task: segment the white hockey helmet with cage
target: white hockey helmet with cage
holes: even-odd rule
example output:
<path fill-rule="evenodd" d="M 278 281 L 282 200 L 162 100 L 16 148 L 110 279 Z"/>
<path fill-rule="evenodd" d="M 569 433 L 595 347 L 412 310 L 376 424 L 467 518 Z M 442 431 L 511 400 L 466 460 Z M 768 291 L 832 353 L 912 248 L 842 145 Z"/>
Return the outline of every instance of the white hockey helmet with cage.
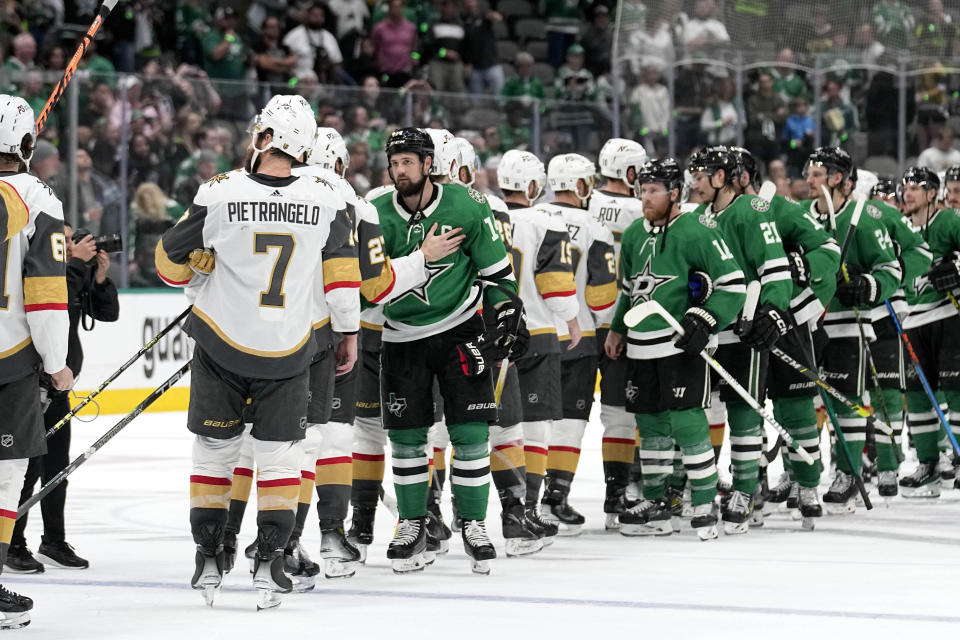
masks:
<path fill-rule="evenodd" d="M 531 152 L 513 149 L 506 152 L 502 157 L 497 170 L 498 187 L 505 191 L 514 191 L 523 193 L 531 205 L 539 198 L 546 184 L 546 173 L 542 161 Z M 529 198 L 528 187 L 531 181 L 535 182 L 537 189 L 536 195 L 531 199 Z"/>
<path fill-rule="evenodd" d="M 25 164 L 28 170 L 37 138 L 37 133 L 34 111 L 23 98 L 6 94 L 0 94 L 0 153 L 13 154 L 20 158 Z M 25 152 L 23 143 L 26 137 L 30 138 Z"/>
<path fill-rule="evenodd" d="M 639 142 L 621 138 L 612 138 L 605 143 L 599 152 L 598 161 L 601 175 L 607 178 L 626 181 L 628 169 L 632 167 L 636 173 L 647 162 L 648 158 L 643 146 Z M 627 186 L 634 187 L 633 183 Z"/>
<path fill-rule="evenodd" d="M 250 129 L 254 149 L 251 166 L 255 165 L 258 155 L 271 148 L 276 149 L 298 160 L 313 147 L 317 129 L 315 115 L 309 104 L 301 95 L 275 95 L 254 119 Z M 258 150 L 255 139 L 269 128 L 272 132 L 272 140 L 268 146 Z"/>
<path fill-rule="evenodd" d="M 593 162 L 579 154 L 569 153 L 555 156 L 550 160 L 547 171 L 548 182 L 554 192 L 571 191 L 577 194 L 583 205 L 590 199 L 595 182 L 596 168 Z M 587 184 L 587 192 L 583 195 L 579 194 L 577 185 L 580 178 Z"/>
<path fill-rule="evenodd" d="M 467 139 L 460 137 L 456 137 L 455 140 L 459 153 L 459 164 L 455 171 L 455 180 L 461 184 L 469 187 L 473 185 L 480 167 L 480 161 L 473 146 Z M 468 182 L 460 179 L 461 173 L 464 168 L 468 170 L 469 178 Z"/>
<path fill-rule="evenodd" d="M 336 160 L 341 160 L 341 169 L 338 175 L 343 176 L 350 164 L 350 156 L 342 136 L 335 129 L 328 127 L 318 127 L 316 133 L 315 140 L 307 160 L 307 164 L 320 166 L 325 169 L 336 172 Z"/>

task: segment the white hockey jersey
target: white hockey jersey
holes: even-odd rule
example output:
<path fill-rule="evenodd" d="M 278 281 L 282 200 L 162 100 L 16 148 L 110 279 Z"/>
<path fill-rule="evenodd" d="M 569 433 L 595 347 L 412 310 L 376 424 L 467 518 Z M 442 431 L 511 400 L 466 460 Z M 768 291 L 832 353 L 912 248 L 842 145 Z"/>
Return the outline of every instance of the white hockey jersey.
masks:
<path fill-rule="evenodd" d="M 156 247 L 155 260 L 159 275 L 172 286 L 184 286 L 194 276 L 189 264 L 189 252 L 204 247 L 212 248 L 217 256 L 216 266 L 199 292 L 185 328 L 205 352 L 225 369 L 246 377 L 273 379 L 291 377 L 306 369 L 317 348 L 312 329 L 315 280 L 322 277 L 326 283 L 339 276 L 337 272 L 326 274 L 321 263 L 322 252 L 337 214 L 347 206 L 338 188 L 324 178 L 309 176 L 272 177 L 259 174 L 250 175 L 241 169 L 218 175 L 201 185 L 191 207 L 178 224 L 166 232 Z"/>
<path fill-rule="evenodd" d="M 518 284 L 518 294 L 523 302 L 527 328 L 530 334 L 530 351 L 540 353 L 559 353 L 560 349 L 557 337 L 557 326 L 578 316 L 579 308 L 572 261 L 572 248 L 566 226 L 558 216 L 540 207 L 525 207 L 510 204 L 508 212 L 494 210 L 497 226 L 508 252 Z"/>
<path fill-rule="evenodd" d="M 614 242 L 615 257 L 618 262 L 622 235 L 632 222 L 643 217 L 642 201 L 634 196 L 618 194 L 600 190 L 595 190 L 589 204 L 588 210 L 595 220 L 611 231 Z"/>
<path fill-rule="evenodd" d="M 566 227 L 571 241 L 569 259 L 573 266 L 579 307 L 578 318 L 582 336 L 580 344 L 573 350 L 562 349 L 564 358 L 576 358 L 585 353 L 596 354 L 599 350 L 596 338 L 596 329 L 610 322 L 617 296 L 617 271 L 613 236 L 610 230 L 595 221 L 588 211 L 575 206 L 554 203 L 536 206 L 560 219 Z M 557 324 L 561 340 L 568 339 L 565 325 Z"/>
<path fill-rule="evenodd" d="M 57 373 L 66 366 L 69 327 L 67 286 L 65 275 L 66 250 L 62 206 L 49 187 L 37 178 L 27 173 L 0 173 L 0 226 L 4 227 L 5 240 L 0 245 L 0 311 L 0 384 L 19 379 L 29 374 L 40 361 L 46 373 Z"/>

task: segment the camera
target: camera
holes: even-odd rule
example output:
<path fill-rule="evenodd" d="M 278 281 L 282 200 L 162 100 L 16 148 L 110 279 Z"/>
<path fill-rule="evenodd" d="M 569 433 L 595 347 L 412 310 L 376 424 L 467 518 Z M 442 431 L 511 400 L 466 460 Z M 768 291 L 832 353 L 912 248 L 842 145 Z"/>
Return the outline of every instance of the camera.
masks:
<path fill-rule="evenodd" d="M 122 234 L 116 233 L 93 238 L 98 252 L 103 251 L 107 253 L 115 253 L 123 251 Z M 79 229 L 74 232 L 73 241 L 78 242 L 93 234 L 84 229 Z"/>

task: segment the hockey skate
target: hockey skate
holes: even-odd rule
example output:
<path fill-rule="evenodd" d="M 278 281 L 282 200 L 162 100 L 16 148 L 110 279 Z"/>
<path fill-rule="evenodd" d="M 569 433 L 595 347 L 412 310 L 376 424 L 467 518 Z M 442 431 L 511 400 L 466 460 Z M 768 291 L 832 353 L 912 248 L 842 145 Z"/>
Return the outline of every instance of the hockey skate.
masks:
<path fill-rule="evenodd" d="M 948 488 L 952 486 L 957 477 L 957 468 L 960 463 L 960 459 L 948 451 L 943 451 L 940 455 L 939 468 L 940 478 L 944 488 Z"/>
<path fill-rule="evenodd" d="M 790 479 L 788 474 L 785 473 L 781 475 L 778 484 L 773 487 L 768 489 L 765 496 L 764 507 L 765 513 L 771 513 L 780 505 L 784 504 L 788 499 L 793 483 Z"/>
<path fill-rule="evenodd" d="M 626 497 L 626 485 L 618 484 L 608 482 L 606 485 L 606 496 L 604 501 L 605 525 L 605 530 L 610 531 L 615 531 L 619 529 L 619 514 L 631 506 Z"/>
<path fill-rule="evenodd" d="M 665 498 L 658 501 L 644 500 L 623 512 L 619 515 L 620 533 L 625 536 L 644 536 L 648 535 L 665 536 L 672 534 L 674 530 L 671 509 Z"/>
<path fill-rule="evenodd" d="M 33 607 L 33 602 L 31 598 L 20 595 L 7 589 L 0 585 L 0 630 L 13 629 L 21 628 L 29 625 L 31 620 L 29 612 Z"/>
<path fill-rule="evenodd" d="M 387 550 L 387 557 L 391 562 L 394 573 L 404 574 L 423 570 L 426 565 L 424 557 L 427 542 L 425 516 L 420 518 L 400 519 L 397 525 L 394 536 Z"/>
<path fill-rule="evenodd" d="M 224 556 L 223 563 L 223 572 L 226 574 L 232 570 L 236 559 L 237 545 L 237 537 L 236 533 L 230 532 L 225 532 L 223 539 L 223 552 Z"/>
<path fill-rule="evenodd" d="M 428 536 L 435 538 L 437 548 L 434 550 L 436 554 L 446 554 L 449 550 L 449 541 L 452 536 L 450 528 L 444 523 L 439 503 L 434 503 L 427 506 L 426 524 Z"/>
<path fill-rule="evenodd" d="M 717 485 L 717 491 L 720 501 L 721 509 L 724 507 L 730 498 L 733 491 L 733 486 L 732 479 L 719 475 Z"/>
<path fill-rule="evenodd" d="M 319 573 L 319 566 L 312 561 L 300 542 L 300 540 L 290 542 L 284 552 L 284 570 L 292 582 L 292 592 L 302 593 L 314 589 L 316 577 Z"/>
<path fill-rule="evenodd" d="M 352 577 L 355 573 L 360 562 L 360 551 L 349 542 L 343 528 L 343 522 L 338 520 L 320 520 L 320 527 L 322 536 L 321 543 L 320 555 L 324 560 L 324 574 L 326 578 Z"/>
<path fill-rule="evenodd" d="M 899 486 L 903 488 L 903 498 L 940 498 L 940 476 L 937 462 L 919 462 L 916 470 L 911 474 L 900 479 Z"/>
<path fill-rule="evenodd" d="M 734 490 L 729 495 L 729 499 L 722 510 L 722 517 L 724 533 L 727 535 L 736 535 L 746 533 L 749 529 L 749 521 L 754 509 L 753 497 L 739 490 Z"/>
<path fill-rule="evenodd" d="M 547 490 L 541 501 L 541 506 L 543 510 L 543 518 L 549 522 L 553 522 L 558 525 L 559 535 L 564 536 L 575 536 L 579 534 L 586 519 L 567 503 L 567 493 L 556 490 Z"/>
<path fill-rule="evenodd" d="M 531 531 L 543 540 L 543 546 L 547 547 L 553 544 L 555 538 L 558 534 L 559 529 L 556 524 L 545 519 L 536 506 L 527 506 L 525 510 L 525 515 L 528 525 Z"/>
<path fill-rule="evenodd" d="M 671 521 L 672 529 L 679 532 L 681 527 L 681 520 L 684 514 L 684 490 L 675 487 L 667 486 L 664 497 L 671 515 Z"/>
<path fill-rule="evenodd" d="M 367 555 L 367 548 L 374 540 L 373 528 L 375 520 L 376 507 L 362 507 L 358 506 L 353 509 L 351 521 L 351 526 L 346 535 L 347 541 L 357 549 L 360 555 L 360 562 L 365 563 Z"/>
<path fill-rule="evenodd" d="M 249 563 L 249 569 L 251 574 L 253 574 L 255 570 L 254 566 L 255 562 L 257 547 L 257 541 L 255 540 L 244 549 L 244 554 L 247 559 Z"/>
<path fill-rule="evenodd" d="M 897 471 L 893 470 L 879 471 L 877 483 L 878 494 L 882 497 L 888 505 L 891 498 L 898 495 L 898 476 Z"/>
<path fill-rule="evenodd" d="M 855 512 L 855 500 L 857 493 L 857 489 L 856 484 L 852 475 L 837 469 L 834 480 L 829 489 L 823 498 L 823 502 L 827 504 L 827 511 L 833 515 L 851 514 Z"/>
<path fill-rule="evenodd" d="M 714 539 L 718 537 L 718 509 L 716 503 L 712 501 L 707 503 L 694 506 L 693 513 L 691 520 L 691 526 L 696 532 L 700 540 L 704 541 Z"/>
<path fill-rule="evenodd" d="M 280 545 L 280 531 L 276 526 L 270 525 L 259 526 L 256 556 L 254 560 L 253 585 L 258 594 L 257 611 L 278 607 L 281 602 L 283 594 L 290 593 L 293 589 L 293 582 L 284 572 L 284 549 Z"/>
<path fill-rule="evenodd" d="M 452 518 L 450 528 L 453 532 L 458 532 L 462 531 L 463 525 L 463 521 L 459 514 L 456 503 L 455 496 L 451 495 L 451 500 Z"/>
<path fill-rule="evenodd" d="M 518 499 L 514 498 L 505 504 L 501 517 L 502 533 L 505 540 L 505 549 L 507 557 L 516 557 L 534 554 L 542 550 L 544 546 L 543 536 L 539 536 L 530 528 L 524 512 L 524 506 Z"/>
<path fill-rule="evenodd" d="M 758 528 L 764 526 L 764 498 L 765 492 L 762 486 L 759 486 L 752 496 L 754 507 L 749 519 L 749 528 Z"/>
<path fill-rule="evenodd" d="M 216 597 L 220 592 L 224 570 L 224 553 L 222 548 L 214 553 L 198 544 L 195 559 L 196 569 L 191 581 L 191 588 L 203 591 L 204 602 L 212 608 Z"/>
<path fill-rule="evenodd" d="M 811 531 L 815 529 L 815 518 L 822 517 L 822 508 L 817 495 L 817 489 L 814 487 L 809 488 L 801 487 L 799 490 L 799 511 L 801 515 L 801 525 L 803 529 Z"/>
<path fill-rule="evenodd" d="M 496 558 L 496 551 L 488 536 L 485 526 L 485 522 L 481 520 L 465 520 L 461 532 L 465 551 L 471 562 L 471 568 L 474 573 L 485 575 L 490 574 L 490 561 Z"/>

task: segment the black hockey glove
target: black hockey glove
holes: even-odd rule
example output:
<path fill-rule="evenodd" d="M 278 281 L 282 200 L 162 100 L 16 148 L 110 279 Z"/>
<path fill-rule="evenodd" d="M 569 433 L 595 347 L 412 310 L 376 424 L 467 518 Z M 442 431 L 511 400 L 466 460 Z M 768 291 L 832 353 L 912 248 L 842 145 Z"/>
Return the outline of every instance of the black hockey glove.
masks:
<path fill-rule="evenodd" d="M 764 351 L 773 348 L 779 339 L 786 334 L 793 325 L 792 317 L 789 312 L 781 310 L 774 305 L 766 303 L 758 307 L 752 321 L 742 323 L 740 337 L 743 343 L 758 351 Z"/>
<path fill-rule="evenodd" d="M 928 273 L 928 277 L 932 285 L 938 292 L 943 293 L 950 292 L 960 287 L 960 256 L 955 252 L 951 252 L 943 256 L 941 261 L 934 266 Z"/>
<path fill-rule="evenodd" d="M 690 271 L 688 278 L 688 288 L 690 295 L 692 305 L 697 306 L 701 306 L 708 300 L 714 289 L 713 279 L 708 274 L 702 271 Z"/>
<path fill-rule="evenodd" d="M 792 279 L 795 284 L 802 287 L 810 286 L 810 266 L 808 261 L 803 253 L 795 252 L 788 252 L 787 257 Z"/>
<path fill-rule="evenodd" d="M 457 344 L 456 350 L 462 372 L 467 378 L 477 377 L 493 367 L 495 357 L 493 345 L 485 336 L 481 335 L 475 339 Z"/>
<path fill-rule="evenodd" d="M 850 279 L 848 283 L 841 278 L 837 285 L 836 298 L 846 307 L 868 307 L 878 304 L 879 292 L 878 284 L 874 277 L 869 274 L 863 273 L 854 274 L 850 272 Z"/>
<path fill-rule="evenodd" d="M 527 351 L 530 334 L 526 327 L 525 318 L 521 306 L 514 301 L 507 301 L 496 312 L 496 335 L 494 341 L 496 349 L 496 357 L 499 361 L 505 358 L 518 359 Z"/>
<path fill-rule="evenodd" d="M 675 340 L 675 346 L 688 354 L 698 354 L 705 349 L 712 334 L 717 328 L 717 320 L 710 312 L 701 307 L 690 307 L 681 320 L 681 327 L 684 333 Z"/>

